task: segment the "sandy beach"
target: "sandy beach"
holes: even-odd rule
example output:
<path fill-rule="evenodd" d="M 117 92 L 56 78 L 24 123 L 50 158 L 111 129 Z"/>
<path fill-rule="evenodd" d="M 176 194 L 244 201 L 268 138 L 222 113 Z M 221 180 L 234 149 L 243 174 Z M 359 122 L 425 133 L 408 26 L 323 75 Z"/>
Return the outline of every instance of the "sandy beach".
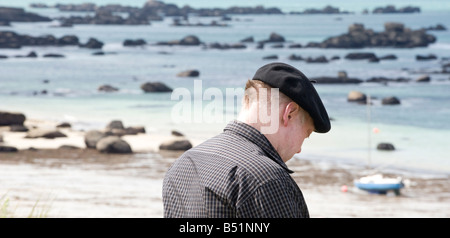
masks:
<path fill-rule="evenodd" d="M 163 217 L 163 210 L 161 193 L 164 174 L 181 152 L 159 151 L 158 144 L 167 139 L 170 135 L 143 134 L 123 137 L 136 151 L 132 154 L 121 155 L 101 153 L 94 149 L 84 149 L 83 131 L 63 130 L 69 137 L 52 139 L 25 139 L 23 132 L 6 132 L 3 127 L 3 144 L 13 145 L 19 148 L 18 152 L 0 154 L 0 205 L 6 207 L 8 217 L 54 217 L 58 218 L 71 217 Z M 353 180 L 369 173 L 362 167 L 357 165 L 341 164 L 330 162 L 315 162 L 305 159 L 293 158 L 288 163 L 289 168 L 296 172 L 292 175 L 302 190 L 308 205 L 311 217 L 321 218 L 344 217 L 450 217 L 450 181 L 447 175 L 421 174 L 404 171 L 397 171 L 388 175 L 393 177 L 403 176 L 406 186 L 399 197 L 391 193 L 384 195 L 370 194 L 353 187 Z M 29 126 L 33 123 L 37 126 L 52 126 L 52 122 L 47 122 L 28 120 L 25 124 Z M 74 145 L 80 149 L 56 149 L 62 145 Z M 347 186 L 348 190 L 343 193 L 342 186 Z M 201 141 L 195 141 L 194 146 Z"/>

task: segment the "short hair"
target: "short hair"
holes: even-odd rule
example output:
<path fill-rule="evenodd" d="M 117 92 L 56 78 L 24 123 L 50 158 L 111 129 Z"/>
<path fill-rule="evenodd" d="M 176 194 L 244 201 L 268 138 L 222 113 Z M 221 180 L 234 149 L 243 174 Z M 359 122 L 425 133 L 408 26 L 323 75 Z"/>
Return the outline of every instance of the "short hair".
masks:
<path fill-rule="evenodd" d="M 245 90 L 243 100 L 243 105 L 247 107 L 258 99 L 260 93 L 260 89 L 265 89 L 269 90 L 273 88 L 271 86 L 259 80 L 248 80 L 245 86 Z M 288 103 L 294 100 L 291 99 L 281 92 L 279 92 L 279 96 L 280 104 L 284 103 Z"/>
<path fill-rule="evenodd" d="M 265 89 L 269 91 L 273 88 L 269 85 L 259 80 L 249 80 L 246 82 L 244 95 L 242 100 L 242 104 L 243 108 L 248 108 L 252 103 L 257 102 L 260 95 L 260 89 Z M 279 92 L 279 105 L 282 105 L 287 104 L 291 102 L 292 102 L 296 103 L 290 98 L 281 92 Z M 302 125 L 305 121 L 305 117 L 307 113 L 304 109 L 299 106 L 299 113 L 301 112 L 302 116 L 301 114 L 300 120 Z M 270 107 L 270 103 L 266 106 Z"/>

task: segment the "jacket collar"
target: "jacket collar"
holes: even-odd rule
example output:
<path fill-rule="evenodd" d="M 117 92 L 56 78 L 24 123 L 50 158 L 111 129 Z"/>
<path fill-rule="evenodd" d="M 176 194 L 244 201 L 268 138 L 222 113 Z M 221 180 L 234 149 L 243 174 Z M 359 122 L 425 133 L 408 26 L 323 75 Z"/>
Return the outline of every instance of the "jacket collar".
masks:
<path fill-rule="evenodd" d="M 283 161 L 278 153 L 266 137 L 259 131 L 255 128 L 243 122 L 238 121 L 234 120 L 227 125 L 224 129 L 224 132 L 229 131 L 239 135 L 245 138 L 250 141 L 256 145 L 264 151 L 266 155 L 282 167 L 289 173 L 294 173 L 287 166 Z"/>

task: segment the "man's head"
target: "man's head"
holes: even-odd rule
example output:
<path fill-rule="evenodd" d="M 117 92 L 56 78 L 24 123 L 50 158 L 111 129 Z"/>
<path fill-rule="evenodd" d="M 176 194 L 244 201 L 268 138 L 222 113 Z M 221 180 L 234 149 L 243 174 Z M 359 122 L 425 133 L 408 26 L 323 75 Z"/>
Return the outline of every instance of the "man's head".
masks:
<path fill-rule="evenodd" d="M 285 162 L 291 158 L 296 153 L 300 153 L 303 142 L 314 131 L 321 133 L 327 133 L 330 129 L 330 122 L 326 111 L 318 94 L 307 77 L 303 75 L 300 71 L 289 65 L 281 63 L 272 63 L 259 68 L 252 80 L 247 81 L 243 102 L 243 105 L 239 119 L 253 126 L 264 134 L 275 148 Z M 264 128 L 272 128 L 277 128 L 269 133 L 265 133 Z"/>

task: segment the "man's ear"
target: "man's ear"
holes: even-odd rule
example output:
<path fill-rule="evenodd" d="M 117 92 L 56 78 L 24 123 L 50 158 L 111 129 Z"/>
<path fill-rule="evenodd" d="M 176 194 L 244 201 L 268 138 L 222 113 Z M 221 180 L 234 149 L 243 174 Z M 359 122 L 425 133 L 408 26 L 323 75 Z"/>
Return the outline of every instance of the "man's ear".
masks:
<path fill-rule="evenodd" d="M 286 106 L 282 116 L 283 125 L 286 127 L 287 126 L 289 121 L 293 118 L 296 113 L 298 113 L 299 107 L 295 102 L 291 102 L 286 105 Z"/>

